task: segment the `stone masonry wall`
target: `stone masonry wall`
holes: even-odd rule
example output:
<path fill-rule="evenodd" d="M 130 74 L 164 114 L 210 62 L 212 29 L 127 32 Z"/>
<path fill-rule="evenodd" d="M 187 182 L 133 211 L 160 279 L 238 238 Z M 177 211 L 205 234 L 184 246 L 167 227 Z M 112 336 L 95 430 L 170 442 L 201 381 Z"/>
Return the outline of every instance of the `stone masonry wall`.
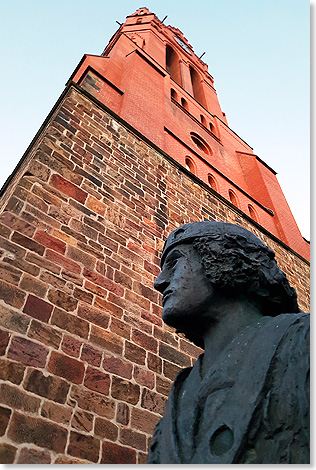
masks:
<path fill-rule="evenodd" d="M 144 463 L 153 428 L 162 414 L 172 381 L 180 368 L 193 364 L 200 350 L 161 322 L 160 295 L 151 286 L 159 271 L 159 257 L 166 235 L 181 223 L 206 219 L 222 220 L 240 224 L 253 231 L 275 250 L 279 264 L 297 289 L 302 309 L 308 309 L 308 265 L 291 251 L 261 232 L 259 227 L 181 168 L 144 141 L 76 87 L 70 86 L 6 191 L 3 201 L 0 230 L 1 239 L 0 324 L 0 463 Z"/>

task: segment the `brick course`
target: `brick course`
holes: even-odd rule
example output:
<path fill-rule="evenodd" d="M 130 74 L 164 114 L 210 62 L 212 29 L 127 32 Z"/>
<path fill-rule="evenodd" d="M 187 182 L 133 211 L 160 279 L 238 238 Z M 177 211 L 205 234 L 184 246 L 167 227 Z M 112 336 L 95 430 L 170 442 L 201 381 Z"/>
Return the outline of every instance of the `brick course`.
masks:
<path fill-rule="evenodd" d="M 0 385 L 2 393 L 1 428 L 4 438 L 0 453 L 1 463 L 144 463 L 150 437 L 162 413 L 172 381 L 179 370 L 192 364 L 200 352 L 198 348 L 161 322 L 160 296 L 151 286 L 159 270 L 159 258 L 166 236 L 181 223 L 211 218 L 239 224 L 252 231 L 275 250 L 278 262 L 297 291 L 301 310 L 308 310 L 309 266 L 305 261 L 223 200 L 168 157 L 119 122 L 106 110 L 72 85 L 67 91 L 8 188 L 3 201 L 0 232 L 1 237 L 0 332 Z"/>

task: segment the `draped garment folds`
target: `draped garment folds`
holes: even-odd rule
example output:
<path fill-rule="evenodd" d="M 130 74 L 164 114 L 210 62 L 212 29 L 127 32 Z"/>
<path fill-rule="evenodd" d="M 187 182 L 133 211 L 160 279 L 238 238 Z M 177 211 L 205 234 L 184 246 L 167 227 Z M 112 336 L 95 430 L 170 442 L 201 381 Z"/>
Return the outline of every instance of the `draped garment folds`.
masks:
<path fill-rule="evenodd" d="M 202 376 L 203 354 L 192 367 L 182 370 L 177 376 L 170 392 L 164 415 L 156 426 L 150 448 L 147 463 L 154 464 L 285 464 L 300 464 L 309 463 L 309 314 L 283 314 L 276 317 L 264 317 L 258 322 L 245 328 L 223 351 L 211 368 Z"/>

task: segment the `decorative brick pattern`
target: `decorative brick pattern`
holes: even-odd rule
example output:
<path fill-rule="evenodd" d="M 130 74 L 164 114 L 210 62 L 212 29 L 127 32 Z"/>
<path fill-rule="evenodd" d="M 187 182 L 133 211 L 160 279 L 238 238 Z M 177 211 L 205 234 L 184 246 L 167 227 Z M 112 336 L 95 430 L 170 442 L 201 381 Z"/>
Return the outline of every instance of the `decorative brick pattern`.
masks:
<path fill-rule="evenodd" d="M 159 257 L 166 236 L 181 223 L 211 218 L 240 224 L 253 231 L 275 250 L 279 264 L 297 290 L 301 309 L 308 311 L 308 265 L 291 251 L 268 236 L 204 186 L 199 184 L 186 172 L 118 122 L 107 112 L 74 88 L 69 88 L 32 150 L 33 156 L 8 188 L 1 212 L 0 291 L 0 352 L 1 432 L 5 440 L 0 449 L 0 463 L 52 464 L 144 464 L 153 428 L 162 414 L 173 379 L 179 370 L 192 364 L 200 352 L 198 348 L 162 323 L 160 296 L 153 288 L 153 280 L 159 272 Z"/>

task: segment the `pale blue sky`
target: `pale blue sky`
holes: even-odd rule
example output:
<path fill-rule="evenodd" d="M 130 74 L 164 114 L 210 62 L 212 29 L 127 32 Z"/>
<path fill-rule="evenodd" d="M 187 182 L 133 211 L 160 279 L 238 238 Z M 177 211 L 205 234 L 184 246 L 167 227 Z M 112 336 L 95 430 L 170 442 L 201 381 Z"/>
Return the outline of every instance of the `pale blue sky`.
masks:
<path fill-rule="evenodd" d="M 309 57 L 309 23 L 310 1 L 304 0 L 168 0 L 0 0 L 0 33 L 1 53 L 0 96 L 1 110 L 0 114 L 1 164 L 0 187 L 13 170 L 52 107 L 63 90 L 65 84 L 84 53 L 100 54 L 118 27 L 116 21 L 123 22 L 127 16 L 140 7 L 146 6 L 162 20 L 167 15 L 165 23 L 180 28 L 198 56 L 205 52 L 204 59 L 214 80 L 221 106 L 227 117 L 230 127 L 253 148 L 255 153 L 277 172 L 279 181 L 303 236 L 309 239 Z"/>

